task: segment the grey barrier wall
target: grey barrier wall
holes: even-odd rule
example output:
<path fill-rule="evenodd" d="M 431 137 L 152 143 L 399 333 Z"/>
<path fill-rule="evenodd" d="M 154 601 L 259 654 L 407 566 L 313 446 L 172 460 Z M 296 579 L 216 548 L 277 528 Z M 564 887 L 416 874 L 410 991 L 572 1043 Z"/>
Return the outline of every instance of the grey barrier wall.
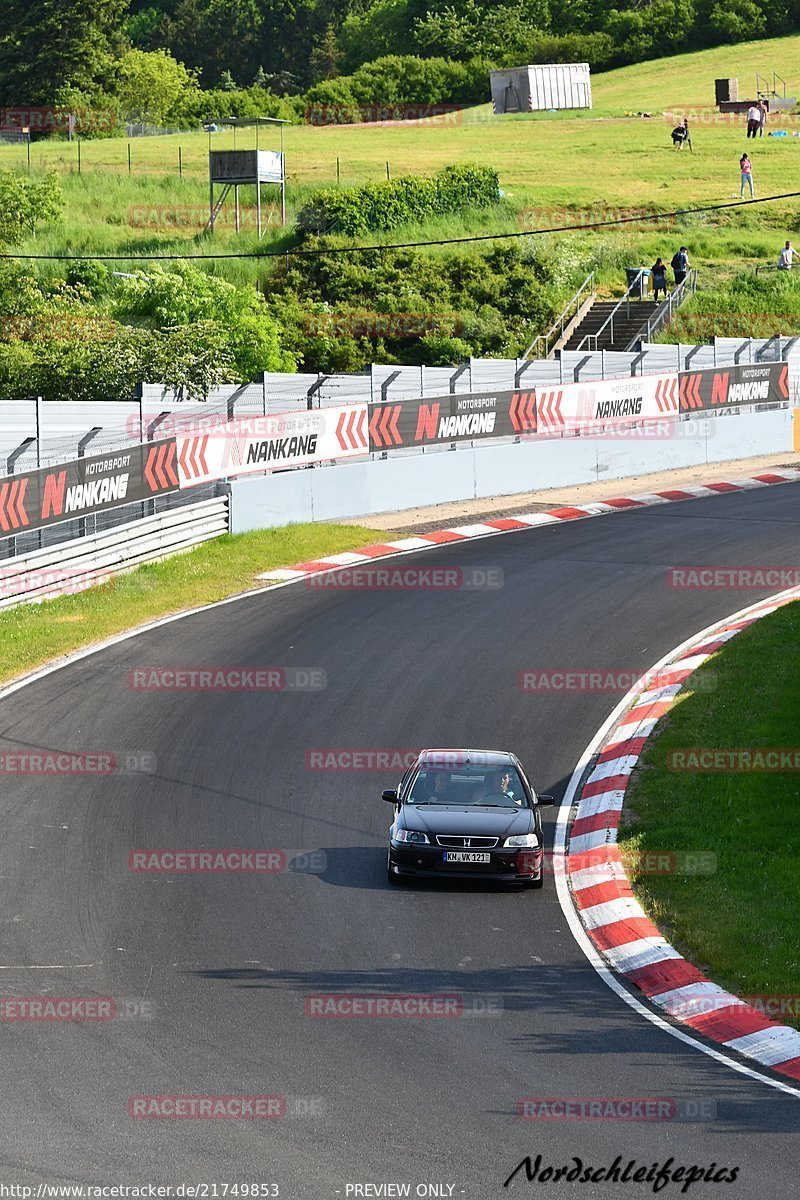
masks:
<path fill-rule="evenodd" d="M 635 475 L 785 451 L 792 455 L 792 411 L 786 408 L 768 411 L 722 414 L 657 425 L 670 432 L 661 437 L 644 427 L 622 431 L 617 436 L 541 439 L 494 446 L 485 446 L 337 465 L 329 468 L 298 470 L 231 480 L 231 531 L 235 533 L 299 522 L 333 520 L 440 503 L 620 479 Z"/>
<path fill-rule="evenodd" d="M 80 439 L 88 439 L 84 453 L 91 455 L 128 447 L 140 441 L 140 416 L 145 438 L 165 438 L 176 432 L 176 423 L 189 423 L 184 432 L 201 431 L 213 420 L 224 421 L 231 412 L 240 417 L 297 411 L 359 401 L 402 400 L 453 393 L 553 386 L 575 382 L 721 366 L 785 360 L 789 365 L 790 399 L 800 400 L 800 338 L 790 336 L 753 339 L 715 337 L 708 345 L 643 344 L 639 352 L 561 352 L 557 358 L 544 360 L 474 359 L 459 367 L 416 367 L 373 364 L 369 372 L 358 375 L 335 375 L 268 373 L 256 382 L 214 388 L 204 402 L 181 400 L 161 385 L 143 384 L 140 400 L 110 400 L 100 403 L 28 400 L 0 403 L 0 475 L 6 474 L 8 457 L 15 454 L 16 473 L 75 458 Z"/>

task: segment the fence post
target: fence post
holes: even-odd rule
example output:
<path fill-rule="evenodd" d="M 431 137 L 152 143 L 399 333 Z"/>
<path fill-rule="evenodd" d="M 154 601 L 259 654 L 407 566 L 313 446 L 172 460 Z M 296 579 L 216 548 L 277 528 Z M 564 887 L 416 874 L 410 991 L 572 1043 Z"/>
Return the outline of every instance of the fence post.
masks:
<path fill-rule="evenodd" d="M 170 410 L 162 410 L 149 424 L 147 430 L 147 441 L 153 441 L 155 433 L 159 424 L 167 417 L 171 415 Z M 156 496 L 148 501 L 144 501 L 145 505 L 149 505 L 150 511 L 150 515 L 156 515 Z"/>
<path fill-rule="evenodd" d="M 178 147 L 179 165 L 179 175 L 182 179 L 183 172 L 182 165 L 182 147 L 180 146 Z"/>
<path fill-rule="evenodd" d="M 86 448 L 89 443 L 104 428 L 95 426 L 78 442 L 77 453 L 77 458 L 82 459 L 85 455 Z M 86 536 L 88 517 L 81 517 L 78 523 L 78 537 Z M 93 533 L 97 533 L 97 513 L 95 513 L 93 523 Z"/>

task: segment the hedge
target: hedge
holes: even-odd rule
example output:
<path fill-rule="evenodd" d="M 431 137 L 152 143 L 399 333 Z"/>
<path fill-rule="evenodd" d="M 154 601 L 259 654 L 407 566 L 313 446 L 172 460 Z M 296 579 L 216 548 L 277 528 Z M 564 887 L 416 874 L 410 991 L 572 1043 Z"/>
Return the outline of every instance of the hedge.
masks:
<path fill-rule="evenodd" d="M 304 233 L 334 232 L 352 236 L 374 230 L 390 230 L 409 223 L 415 223 L 446 213 L 455 213 L 468 208 L 487 207 L 500 202 L 499 175 L 493 168 L 467 164 L 447 167 L 434 177 L 406 176 L 390 181 L 345 189 L 327 188 L 316 190 L 297 215 L 297 229 Z"/>

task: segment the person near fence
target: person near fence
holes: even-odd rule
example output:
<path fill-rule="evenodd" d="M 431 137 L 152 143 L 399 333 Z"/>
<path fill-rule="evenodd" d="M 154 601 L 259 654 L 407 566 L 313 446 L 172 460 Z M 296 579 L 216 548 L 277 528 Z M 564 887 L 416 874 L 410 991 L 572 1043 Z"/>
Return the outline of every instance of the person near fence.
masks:
<path fill-rule="evenodd" d="M 761 121 L 761 110 L 758 104 L 754 103 L 748 108 L 747 121 L 747 138 L 754 138 L 757 136 Z"/>
<path fill-rule="evenodd" d="M 792 270 L 794 249 L 789 239 L 780 251 L 777 264 L 777 268 L 781 270 Z"/>
<path fill-rule="evenodd" d="M 663 291 L 664 299 L 667 295 L 667 268 L 661 257 L 658 257 L 651 270 L 653 284 L 654 300 L 658 302 L 659 291 Z"/>
<path fill-rule="evenodd" d="M 752 170 L 752 164 L 747 154 L 745 152 L 740 159 L 740 169 L 741 177 L 739 198 L 742 199 L 744 194 L 745 184 L 749 184 L 750 197 L 754 199 L 754 190 Z"/>
<path fill-rule="evenodd" d="M 687 247 L 681 246 L 672 259 L 670 264 L 673 270 L 676 287 L 681 284 L 685 280 L 690 264 L 689 264 Z"/>

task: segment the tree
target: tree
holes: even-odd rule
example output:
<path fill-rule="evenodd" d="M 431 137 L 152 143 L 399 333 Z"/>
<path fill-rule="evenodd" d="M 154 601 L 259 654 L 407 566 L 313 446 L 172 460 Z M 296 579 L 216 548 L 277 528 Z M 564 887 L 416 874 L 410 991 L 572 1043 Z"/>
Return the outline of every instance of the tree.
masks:
<path fill-rule="evenodd" d="M 67 3 L 55 3 L 51 0 L 3 0 L 3 22 L 0 37 L 0 102 L 14 106 L 48 103 L 59 87 L 73 87 L 90 93 L 107 80 L 112 70 L 114 57 L 122 48 L 122 28 L 128 5 L 126 0 L 71 0 Z"/>
<path fill-rule="evenodd" d="M 264 89 L 268 88 L 268 77 L 264 71 L 263 66 L 259 66 L 258 70 L 253 80 L 252 86 Z"/>
<path fill-rule="evenodd" d="M 338 47 L 335 29 L 333 23 L 328 23 L 324 33 L 321 38 L 317 40 L 311 52 L 310 61 L 312 76 L 316 79 L 328 79 L 336 77 L 338 73 L 338 65 L 340 54 Z"/>
<path fill-rule="evenodd" d="M 181 106 L 200 94 L 195 75 L 164 50 L 153 51 L 129 50 L 118 63 L 115 91 L 125 119 L 164 125 L 180 110 Z"/>
<path fill-rule="evenodd" d="M 228 92 L 233 92 L 237 90 L 237 84 L 229 70 L 224 70 L 220 78 L 219 87 L 220 90 Z"/>
<path fill-rule="evenodd" d="M 17 245 L 28 236 L 34 236 L 40 223 L 56 219 L 61 215 L 63 204 L 60 182 L 55 172 L 51 172 L 37 179 L 30 176 L 26 173 L 3 169 L 0 173 L 0 243 Z"/>

